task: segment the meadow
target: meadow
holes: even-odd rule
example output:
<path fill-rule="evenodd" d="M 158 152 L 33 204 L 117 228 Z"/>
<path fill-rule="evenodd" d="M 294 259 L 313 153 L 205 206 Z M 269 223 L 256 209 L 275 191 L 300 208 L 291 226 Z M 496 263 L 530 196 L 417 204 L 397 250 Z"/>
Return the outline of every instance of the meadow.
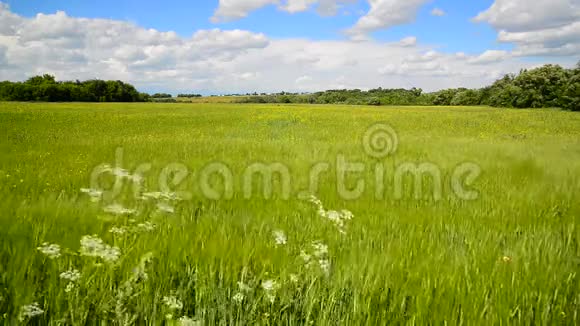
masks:
<path fill-rule="evenodd" d="M 578 113 L 555 110 L 519 110 L 482 107 L 369 107 L 330 105 L 266 105 L 214 103 L 156 104 L 0 103 L 0 324 L 75 325 L 275 325 L 459 324 L 464 325 L 525 324 L 580 324 L 580 122 Z M 275 176 L 270 197 L 260 179 L 252 180 L 249 192 L 244 186 L 249 165 L 276 163 L 290 172 L 290 195 L 283 196 L 284 178 Z M 393 127 L 398 143 L 388 155 L 371 156 L 364 146 L 364 134 L 377 122 Z M 427 163 L 440 170 L 442 183 L 438 196 L 429 193 L 437 178 L 405 176 L 402 180 L 403 192 L 397 195 L 397 167 L 411 163 Z M 458 198 L 451 181 L 458 166 L 467 162 L 479 169 L 476 177 L 462 182 L 476 197 Z M 342 180 L 336 172 L 341 159 L 363 167 Z M 312 167 L 327 162 L 329 170 L 321 176 L 316 190 L 310 189 Z M 355 189 L 362 179 L 366 188 L 354 198 L 347 198 L 338 186 L 345 181 L 347 189 Z M 417 180 L 424 181 L 422 195 L 416 196 Z M 208 165 L 223 173 L 207 174 Z M 386 167 L 377 175 L 377 165 Z"/>

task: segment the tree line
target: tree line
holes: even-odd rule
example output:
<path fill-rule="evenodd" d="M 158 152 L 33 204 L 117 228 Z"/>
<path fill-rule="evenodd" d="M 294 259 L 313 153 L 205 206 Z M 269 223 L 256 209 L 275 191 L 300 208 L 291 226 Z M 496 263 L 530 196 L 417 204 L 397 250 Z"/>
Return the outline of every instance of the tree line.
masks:
<path fill-rule="evenodd" d="M 151 100 L 148 94 L 138 92 L 134 86 L 120 81 L 89 80 L 85 81 L 71 81 L 57 82 L 54 76 L 46 75 L 33 77 L 23 82 L 12 82 L 8 81 L 0 82 L 0 100 L 5 101 L 36 101 L 59 102 L 143 102 Z"/>
<path fill-rule="evenodd" d="M 566 69 L 556 65 L 546 65 L 532 70 L 523 70 L 518 74 L 509 74 L 498 80 L 491 85 L 480 89 L 469 89 L 465 88 L 447 89 L 429 93 L 417 88 L 407 89 L 386 89 L 380 88 L 363 91 L 358 89 L 352 90 L 329 90 L 310 94 L 282 93 L 244 97 L 238 101 L 246 103 L 300 103 L 323 104 L 378 105 L 439 105 L 443 106 L 486 105 L 498 107 L 523 108 L 562 108 L 575 111 L 580 111 L 580 61 L 574 69 Z"/>
<path fill-rule="evenodd" d="M 479 89 L 455 88 L 426 93 L 421 88 L 403 89 L 388 89 L 378 88 L 365 91 L 358 89 L 329 90 L 315 93 L 293 93 L 261 94 L 253 93 L 239 99 L 238 102 L 247 103 L 289 103 L 375 105 L 439 105 L 443 106 L 484 105 L 499 107 L 526 108 L 562 108 L 580 112 L 580 61 L 575 68 L 566 69 L 558 65 L 547 65 L 534 69 L 521 71 L 517 74 L 509 74 L 496 81 L 492 85 Z M 120 81 L 109 81 L 97 80 L 56 82 L 54 75 L 34 76 L 23 82 L 0 82 L 0 101 L 45 101 L 114 102 L 143 102 L 148 101 L 165 102 L 175 102 L 171 94 L 159 93 L 151 95 L 138 92 L 134 86 Z M 198 94 L 179 94 L 178 97 L 202 97 Z"/>

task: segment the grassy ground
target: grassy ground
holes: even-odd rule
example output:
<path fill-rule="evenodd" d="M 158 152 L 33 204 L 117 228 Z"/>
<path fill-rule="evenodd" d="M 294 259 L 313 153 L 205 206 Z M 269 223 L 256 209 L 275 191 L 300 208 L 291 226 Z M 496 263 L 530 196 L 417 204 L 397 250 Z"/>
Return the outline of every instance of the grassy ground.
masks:
<path fill-rule="evenodd" d="M 222 103 L 220 104 L 229 103 L 234 103 L 243 99 L 247 97 L 245 96 L 206 96 L 208 97 L 191 98 L 179 97 L 175 99 L 179 102 L 202 103 L 215 103 L 213 104 Z"/>
<path fill-rule="evenodd" d="M 188 320 L 204 324 L 464 324 L 576 324 L 580 322 L 580 200 L 580 114 L 545 110 L 506 110 L 477 107 L 453 108 L 241 105 L 229 104 L 52 104 L 0 103 L 0 323 L 17 322 L 86 325 L 108 320 L 115 324 L 177 324 Z M 144 174 L 144 191 L 153 192 L 168 188 L 187 200 L 138 199 L 126 177 L 118 197 L 106 191 L 98 203 L 80 189 L 91 187 L 91 172 L 102 163 L 115 164 L 117 154 L 120 165 L 133 175 L 138 166 L 149 162 L 151 169 Z M 443 178 L 442 199 L 412 196 L 412 179 L 404 179 L 405 197 L 398 199 L 393 186 L 397 167 L 409 162 L 429 162 L 440 169 Z M 243 192 L 243 174 L 255 162 L 285 164 L 291 173 L 291 197 L 286 200 L 275 186 L 272 200 L 265 199 L 258 186 L 247 200 Z M 327 210 L 348 209 L 354 215 L 341 232 L 331 219 L 319 216 L 316 205 L 296 197 L 308 185 L 309 170 L 319 162 L 329 162 L 331 171 L 323 175 L 316 195 Z M 388 123 L 398 134 L 399 146 L 395 154 L 379 160 L 365 153 L 362 140 L 368 128 L 378 122 Z M 200 184 L 203 168 L 217 161 L 229 166 L 234 182 L 232 199 L 209 200 Z M 337 190 L 337 158 L 341 155 L 350 162 L 364 162 L 365 191 L 358 199 L 346 200 Z M 480 167 L 481 175 L 468 186 L 479 193 L 477 200 L 465 201 L 455 195 L 449 181 L 457 165 L 469 161 Z M 379 162 L 385 166 L 384 193 L 377 197 L 375 167 Z M 137 212 L 105 213 L 104 209 L 115 202 Z M 113 187 L 114 177 L 106 174 L 100 179 L 107 191 Z M 218 190 L 224 188 L 222 180 L 214 175 L 209 181 Z M 170 174 L 167 180 L 158 177 L 187 167 L 188 175 Z M 356 173 L 346 178 L 349 188 L 356 187 Z M 39 250 L 46 243 L 59 245 Z"/>

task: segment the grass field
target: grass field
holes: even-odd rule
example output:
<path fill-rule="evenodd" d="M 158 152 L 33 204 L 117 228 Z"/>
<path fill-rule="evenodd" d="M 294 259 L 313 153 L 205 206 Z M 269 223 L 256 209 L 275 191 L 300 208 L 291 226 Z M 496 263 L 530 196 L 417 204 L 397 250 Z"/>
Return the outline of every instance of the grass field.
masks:
<path fill-rule="evenodd" d="M 205 97 L 194 98 L 178 97 L 175 99 L 179 102 L 197 103 L 216 104 L 235 103 L 242 100 L 246 98 L 246 96 L 203 96 Z"/>
<path fill-rule="evenodd" d="M 19 321 L 42 325 L 142 324 L 292 324 L 336 325 L 393 324 L 579 324 L 580 304 L 580 114 L 550 110 L 508 110 L 479 107 L 380 107 L 207 104 L 48 104 L 0 103 L 0 325 Z M 437 179 L 422 175 L 424 195 L 414 196 L 416 178 L 404 176 L 402 197 L 396 194 L 396 168 L 408 163 L 427 163 L 439 169 L 443 181 L 439 200 L 427 192 Z M 291 186 L 289 198 L 285 198 L 283 177 L 274 177 L 273 195 L 268 200 L 258 179 L 251 179 L 252 190 L 245 193 L 247 168 L 256 163 L 276 163 L 289 169 Z M 363 145 L 366 131 L 380 121 L 398 134 L 398 147 L 386 157 L 371 157 Z M 339 191 L 338 159 L 363 163 L 364 171 L 346 176 L 346 187 L 351 190 L 363 179 L 366 190 L 351 200 Z M 458 165 L 468 162 L 480 169 L 480 175 L 462 184 L 478 197 L 471 200 L 459 198 L 450 183 Z M 308 187 L 313 165 L 328 162 L 330 171 L 322 175 L 316 194 L 324 208 L 297 195 Z M 214 173 L 203 182 L 205 167 L 227 167 L 234 184 L 228 197 L 227 174 Z M 93 171 L 100 166 L 103 173 L 97 177 L 102 189 L 86 190 L 95 179 Z M 383 182 L 377 182 L 376 167 L 384 166 Z M 213 200 L 208 194 L 224 193 L 221 200 Z M 138 169 L 143 172 L 143 180 L 135 177 Z"/>

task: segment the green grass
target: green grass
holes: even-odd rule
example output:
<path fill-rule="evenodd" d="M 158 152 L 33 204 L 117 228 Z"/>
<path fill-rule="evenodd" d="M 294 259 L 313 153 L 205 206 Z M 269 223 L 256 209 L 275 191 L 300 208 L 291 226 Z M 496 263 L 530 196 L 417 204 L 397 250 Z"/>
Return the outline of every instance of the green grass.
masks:
<path fill-rule="evenodd" d="M 408 324 L 580 324 L 580 199 L 580 114 L 550 110 L 506 110 L 481 107 L 381 107 L 207 104 L 46 104 L 0 103 L 0 319 L 0 325 L 16 322 L 23 306 L 36 302 L 45 313 L 25 321 L 42 325 L 130 324 L 173 324 L 165 315 L 187 316 L 204 324 L 313 324 L 317 325 Z M 123 148 L 123 168 L 132 171 L 143 162 L 152 164 L 144 182 L 148 191 L 158 191 L 161 170 L 173 162 L 185 165 L 191 173 L 175 190 L 191 192 L 193 198 L 176 203 L 175 214 L 156 213 L 155 204 L 135 199 L 128 184 L 119 197 L 94 204 L 80 189 L 90 187 L 92 169 L 103 163 L 114 164 L 116 149 Z M 470 186 L 480 193 L 476 201 L 459 200 L 445 182 L 442 199 L 393 198 L 393 169 L 406 162 L 431 162 L 440 168 L 446 181 L 458 164 L 469 161 L 481 166 L 482 175 Z M 245 168 L 255 162 L 286 164 L 292 173 L 292 196 L 286 201 L 276 190 L 272 200 L 265 199 L 256 188 L 251 199 L 244 199 L 241 184 Z M 365 154 L 361 141 L 368 127 L 378 122 L 388 123 L 397 131 L 400 141 L 397 153 L 381 161 L 387 167 L 384 199 L 375 198 L 373 169 L 379 161 Z M 314 205 L 295 196 L 306 187 L 311 166 L 319 162 L 330 162 L 332 172 L 323 176 L 317 196 L 328 209 L 349 209 L 354 215 L 343 236 L 331 222 L 318 216 Z M 200 170 L 211 162 L 223 162 L 231 168 L 235 181 L 233 198 L 214 201 L 203 198 L 199 185 Z M 366 164 L 366 191 L 357 200 L 345 200 L 336 192 L 336 155 Z M 111 263 L 78 254 L 81 237 L 94 234 L 122 251 L 119 261 Z M 328 245 L 329 275 L 323 272 L 316 261 L 309 270 L 300 256 L 301 249 L 312 253 L 311 242 L 319 239 Z M 135 216 L 114 217 L 103 213 L 103 207 L 114 201 L 139 211 Z M 158 225 L 154 231 L 115 235 L 107 231 L 113 226 L 133 228 L 146 220 Z M 46 241 L 63 247 L 63 254 L 54 261 L 35 249 Z M 66 293 L 67 282 L 58 276 L 72 267 L 82 273 L 73 290 Z M 271 278 L 280 285 L 272 304 L 260 284 Z M 240 280 L 251 287 L 241 305 L 234 300 Z M 288 244 L 276 247 L 272 231 L 282 229 L 288 237 Z M 184 307 L 172 310 L 163 303 L 164 296 L 176 296 Z M 134 278 L 140 265 L 149 276 L 145 279 Z M 150 251 L 154 258 L 140 260 Z M 354 186 L 356 180 L 351 175 L 349 185 Z"/>

